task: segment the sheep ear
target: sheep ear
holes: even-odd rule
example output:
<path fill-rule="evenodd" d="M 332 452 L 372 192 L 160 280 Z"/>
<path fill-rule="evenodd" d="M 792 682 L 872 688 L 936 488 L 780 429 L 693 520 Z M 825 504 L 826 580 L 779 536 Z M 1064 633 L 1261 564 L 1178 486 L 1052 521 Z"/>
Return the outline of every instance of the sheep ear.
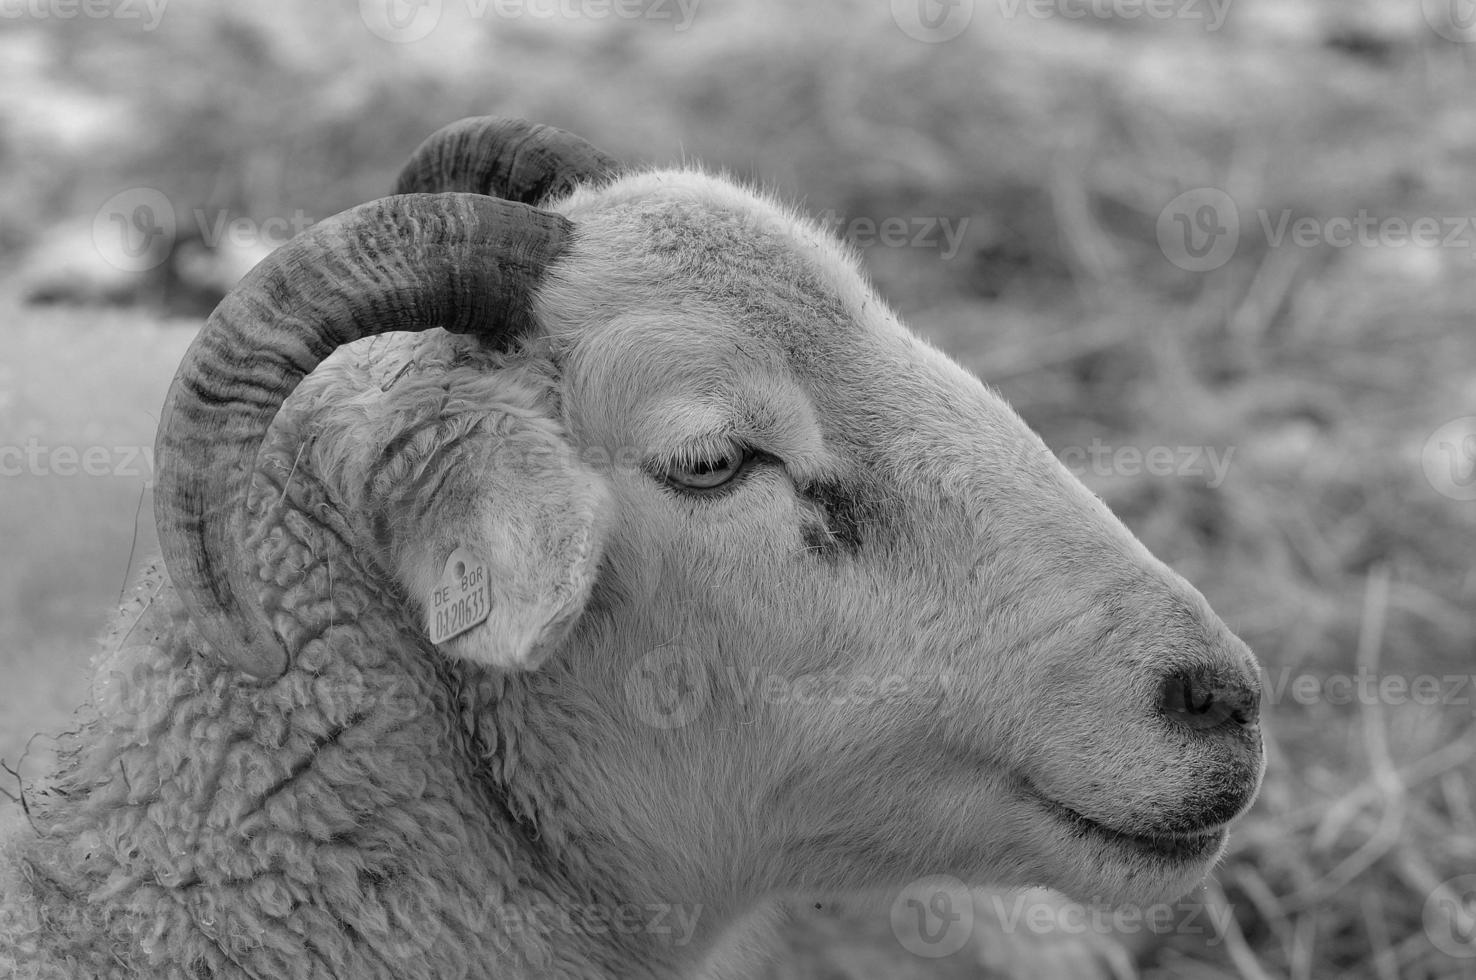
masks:
<path fill-rule="evenodd" d="M 434 496 L 417 528 L 399 542 L 395 573 L 419 611 L 420 621 L 431 641 L 446 655 L 504 669 L 535 669 L 565 638 L 587 603 L 600 566 L 608 506 L 604 480 L 580 466 L 561 436 L 515 416 L 486 418 L 452 454 L 442 454 L 444 468 L 419 484 L 434 487 Z"/>
<path fill-rule="evenodd" d="M 346 505 L 359 511 L 373 529 L 381 562 L 402 588 L 423 631 L 445 655 L 504 669 L 535 669 L 560 644 L 585 607 L 598 574 L 608 525 L 609 497 L 605 476 L 581 463 L 537 388 L 523 383 L 514 372 L 456 368 L 404 378 L 385 391 L 376 383 L 345 402 L 343 387 L 329 385 L 317 414 L 313 459 L 339 488 Z"/>

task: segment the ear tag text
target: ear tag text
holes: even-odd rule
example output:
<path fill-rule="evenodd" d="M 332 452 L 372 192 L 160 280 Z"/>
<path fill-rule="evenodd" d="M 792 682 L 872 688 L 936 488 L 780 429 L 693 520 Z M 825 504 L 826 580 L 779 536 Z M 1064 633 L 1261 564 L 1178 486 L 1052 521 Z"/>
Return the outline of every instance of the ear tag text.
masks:
<path fill-rule="evenodd" d="M 464 548 L 457 548 L 450 555 L 432 595 L 427 614 L 427 630 L 434 644 L 442 644 L 483 623 L 491 613 L 490 581 L 486 565 Z"/>

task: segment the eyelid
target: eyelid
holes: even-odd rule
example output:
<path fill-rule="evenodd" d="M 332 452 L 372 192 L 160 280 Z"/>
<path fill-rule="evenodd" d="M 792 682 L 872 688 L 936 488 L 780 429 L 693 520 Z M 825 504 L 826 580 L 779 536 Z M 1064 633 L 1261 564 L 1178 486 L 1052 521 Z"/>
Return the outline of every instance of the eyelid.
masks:
<path fill-rule="evenodd" d="M 702 458 L 684 463 L 670 463 L 650 470 L 651 476 L 669 492 L 695 498 L 714 498 L 734 491 L 747 482 L 758 466 L 772 466 L 784 470 L 786 465 L 779 457 L 736 440 L 731 439 L 726 442 L 726 449 L 713 457 Z M 669 470 L 682 465 L 693 465 L 698 461 L 709 461 L 719 455 L 736 455 L 734 475 L 727 480 L 712 487 L 696 487 L 687 485 L 670 478 Z"/>
<path fill-rule="evenodd" d="M 677 448 L 658 453 L 648 458 L 648 465 L 661 473 L 674 467 L 694 465 L 699 462 L 710 461 L 733 454 L 746 455 L 753 450 L 740 439 L 730 435 L 714 435 L 687 442 Z"/>

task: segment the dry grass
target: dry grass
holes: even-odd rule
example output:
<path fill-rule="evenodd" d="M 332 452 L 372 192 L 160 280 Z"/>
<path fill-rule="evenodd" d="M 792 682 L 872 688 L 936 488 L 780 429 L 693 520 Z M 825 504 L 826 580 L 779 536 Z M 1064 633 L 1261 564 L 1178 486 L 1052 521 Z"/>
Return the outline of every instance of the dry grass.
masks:
<path fill-rule="evenodd" d="M 1476 505 L 1436 494 L 1420 468 L 1424 442 L 1445 420 L 1476 412 L 1476 230 L 1462 248 L 1270 247 L 1254 214 L 1471 217 L 1476 143 L 1472 58 L 1421 25 L 1416 4 L 1244 2 L 1214 35 L 1194 26 L 999 20 L 981 3 L 972 31 L 949 45 L 918 44 L 894 29 L 884 4 L 798 7 L 710 2 L 685 34 L 650 25 L 454 24 L 420 45 L 386 46 L 359 30 L 352 9 L 279 4 L 171 9 L 157 33 L 131 35 L 112 24 L 4 24 L 0 45 L 33 31 L 49 53 L 0 111 L 20 140 L 0 144 L 8 244 L 14 253 L 63 213 L 82 213 L 131 183 L 158 186 L 183 207 L 227 207 L 260 220 L 301 208 L 318 217 L 382 192 L 403 155 L 436 123 L 479 111 L 529 115 L 577 130 L 629 159 L 698 157 L 847 216 L 967 219 L 961 250 L 871 247 L 865 255 L 881 288 L 911 322 L 1003 390 L 1053 447 L 1209 447 L 1233 455 L 1223 482 L 1112 471 L 1083 475 L 1153 549 L 1195 582 L 1267 665 L 1270 767 L 1264 792 L 1203 901 L 1231 905 L 1235 926 L 1223 935 L 1183 929 L 1131 946 L 1144 977 L 1420 978 L 1476 975 L 1430 942 L 1426 904 L 1461 898 L 1446 882 L 1476 870 L 1476 691 L 1441 680 L 1447 704 L 1299 702 L 1295 677 L 1469 675 L 1476 644 Z M 137 487 L 6 480 L 0 532 L 14 559 L 0 577 L 7 698 L 0 754 L 14 760 L 21 733 L 57 726 L 56 706 L 80 694 L 85 642 L 122 581 Z M 44 316 L 7 308 L 2 441 L 24 438 L 30 418 L 50 442 L 115 438 L 144 442 L 180 337 L 136 317 Z M 1247 225 L 1234 259 L 1212 273 L 1185 273 L 1164 259 L 1154 232 L 1159 211 L 1180 191 L 1203 185 L 1229 191 Z M 822 955 L 831 976 L 968 976 L 979 968 L 912 961 L 861 925 L 825 925 L 812 946 L 870 953 Z M 18 104 L 66 99 L 111 121 L 75 132 Z M 48 73 L 63 63 L 73 69 L 58 93 Z M 132 418 L 125 437 L 106 427 Z"/>

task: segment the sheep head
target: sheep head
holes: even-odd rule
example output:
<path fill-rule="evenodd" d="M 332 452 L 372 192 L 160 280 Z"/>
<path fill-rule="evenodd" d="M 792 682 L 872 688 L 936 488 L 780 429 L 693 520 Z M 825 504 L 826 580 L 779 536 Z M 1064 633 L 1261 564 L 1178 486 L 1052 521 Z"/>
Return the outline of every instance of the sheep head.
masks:
<path fill-rule="evenodd" d="M 690 899 L 734 915 L 769 894 L 889 888 L 936 871 L 988 883 L 1044 883 L 1083 897 L 1143 901 L 1187 891 L 1222 853 L 1226 824 L 1250 804 L 1262 774 L 1256 663 L 1189 584 L 1149 554 L 992 390 L 908 331 L 865 282 L 855 258 L 807 219 L 728 181 L 690 170 L 620 173 L 606 156 L 564 133 L 522 124 L 470 119 L 431 139 L 401 177 L 400 195 L 359 207 L 307 231 L 260 266 L 213 314 L 179 371 L 159 430 L 157 515 L 170 574 L 195 623 L 220 657 L 267 683 L 296 664 L 267 610 L 253 557 L 243 547 L 243 505 L 262 438 L 284 398 L 336 348 L 376 333 L 445 329 L 377 340 L 360 381 L 315 382 L 323 433 L 312 455 L 418 622 L 451 590 L 474 593 L 485 569 L 487 613 L 427 650 L 501 674 L 503 695 L 485 712 L 523 760 L 546 760 L 537 775 L 497 770 L 511 809 L 537 825 L 560 862 L 637 899 Z"/>

